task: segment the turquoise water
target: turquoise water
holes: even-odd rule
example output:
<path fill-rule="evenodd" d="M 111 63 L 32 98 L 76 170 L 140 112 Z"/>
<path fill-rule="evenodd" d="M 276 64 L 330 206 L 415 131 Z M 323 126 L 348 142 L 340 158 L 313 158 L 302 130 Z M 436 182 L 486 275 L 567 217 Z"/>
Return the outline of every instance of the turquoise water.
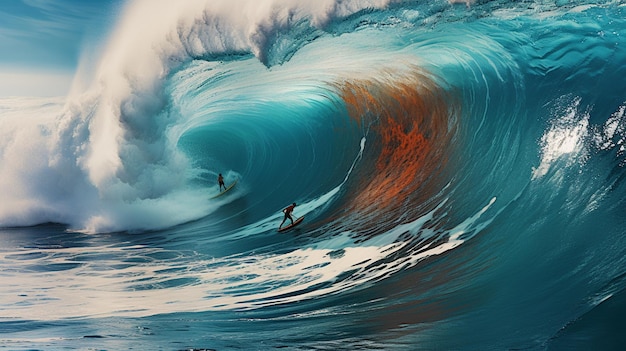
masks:
<path fill-rule="evenodd" d="M 476 3 L 355 1 L 312 4 L 281 2 L 242 3 L 238 12 L 218 2 L 177 4 L 138 2 L 124 10 L 93 72 L 80 72 L 85 87 L 63 98 L 7 98 L 1 100 L 0 185 L 4 197 L 0 210 L 0 348 L 20 350 L 94 349 L 337 350 L 617 349 L 623 342 L 625 219 L 624 153 L 626 64 L 624 6 L 618 2 L 480 2 Z M 307 217 L 297 229 L 278 234 L 282 208 L 296 201 L 295 215 Z M 216 199 L 218 172 L 237 184 L 228 194 Z M 135 30 L 148 10 L 155 12 L 146 32 Z"/>

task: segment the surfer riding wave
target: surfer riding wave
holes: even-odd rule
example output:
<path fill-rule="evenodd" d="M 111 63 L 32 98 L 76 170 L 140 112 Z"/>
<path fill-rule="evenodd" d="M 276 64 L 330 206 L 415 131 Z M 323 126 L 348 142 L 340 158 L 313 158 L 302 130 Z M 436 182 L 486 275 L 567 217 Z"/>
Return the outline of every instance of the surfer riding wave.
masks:
<path fill-rule="evenodd" d="M 291 216 L 291 214 L 296 206 L 296 203 L 294 202 L 289 206 L 284 209 L 283 208 L 284 218 L 282 222 L 279 227 L 279 229 L 281 229 L 283 224 L 285 223 L 288 218 L 291 222 L 291 225 L 295 224 L 294 223 L 293 219 Z"/>

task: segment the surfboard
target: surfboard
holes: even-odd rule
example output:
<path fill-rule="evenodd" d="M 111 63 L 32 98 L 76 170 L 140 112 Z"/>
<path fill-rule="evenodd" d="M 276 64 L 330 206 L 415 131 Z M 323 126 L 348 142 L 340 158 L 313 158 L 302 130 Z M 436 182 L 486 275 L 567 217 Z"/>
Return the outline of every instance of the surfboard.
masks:
<path fill-rule="evenodd" d="M 304 216 L 301 216 L 293 222 L 293 223 L 278 229 L 278 232 L 282 232 L 290 229 L 296 226 L 302 222 L 304 218 Z"/>
<path fill-rule="evenodd" d="M 212 197 L 211 199 L 213 199 L 221 196 L 233 188 L 236 184 L 238 180 L 237 178 L 235 181 L 224 190 L 222 191 L 218 194 Z"/>

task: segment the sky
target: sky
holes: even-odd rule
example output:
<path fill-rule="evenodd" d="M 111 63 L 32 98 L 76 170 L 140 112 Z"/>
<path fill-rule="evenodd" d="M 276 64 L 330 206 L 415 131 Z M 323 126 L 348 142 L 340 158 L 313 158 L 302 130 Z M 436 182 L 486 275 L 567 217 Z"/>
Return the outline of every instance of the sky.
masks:
<path fill-rule="evenodd" d="M 88 50 L 93 50 L 102 43 L 108 29 L 111 29 L 116 9 L 120 7 L 122 0 L 3 0 L 0 4 L 0 97 L 15 96 L 64 96 L 68 91 L 82 54 L 89 54 Z"/>

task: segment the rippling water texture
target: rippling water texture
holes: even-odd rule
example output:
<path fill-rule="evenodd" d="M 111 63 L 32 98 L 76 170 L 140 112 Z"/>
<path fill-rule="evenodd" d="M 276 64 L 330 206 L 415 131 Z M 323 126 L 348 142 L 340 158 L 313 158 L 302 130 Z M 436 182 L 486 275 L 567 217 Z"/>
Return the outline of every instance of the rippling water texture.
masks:
<path fill-rule="evenodd" d="M 456 4 L 440 1 L 265 1 L 251 2 L 196 1 L 192 2 L 129 1 L 113 28 L 94 72 L 78 71 L 79 81 L 93 82 L 62 99 L 8 98 L 0 99 L 0 226 L 0 346 L 9 349 L 89 349 L 342 350 L 617 349 L 623 344 L 626 232 L 625 227 L 626 39 L 625 7 L 620 1 L 558 2 L 481 1 Z M 304 222 L 292 231 L 277 233 L 284 207 L 296 201 L 295 216 L 305 216 Z M 238 185 L 218 199 L 217 173 Z"/>

